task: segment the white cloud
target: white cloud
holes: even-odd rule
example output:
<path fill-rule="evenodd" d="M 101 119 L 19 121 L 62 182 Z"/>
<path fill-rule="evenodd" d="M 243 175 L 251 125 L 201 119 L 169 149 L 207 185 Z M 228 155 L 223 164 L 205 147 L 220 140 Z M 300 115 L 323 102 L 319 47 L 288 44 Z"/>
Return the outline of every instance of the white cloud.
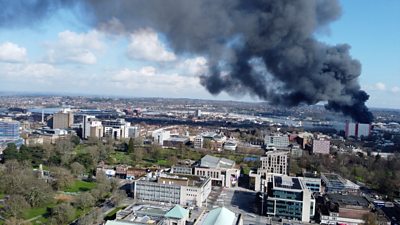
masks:
<path fill-rule="evenodd" d="M 116 72 L 111 76 L 111 80 L 116 87 L 130 91 L 136 91 L 149 94 L 150 93 L 156 93 L 160 92 L 166 94 L 168 97 L 170 93 L 189 92 L 198 89 L 202 89 L 199 83 L 198 77 L 186 76 L 182 76 L 178 74 L 174 73 L 168 74 L 162 73 L 158 71 L 153 67 L 142 67 L 141 69 L 135 70 L 125 68 Z"/>
<path fill-rule="evenodd" d="M 140 29 L 133 33 L 131 36 L 130 42 L 128 48 L 127 54 L 130 59 L 136 60 L 140 60 L 161 62 L 165 62 L 172 61 L 176 60 L 176 57 L 174 53 L 167 50 L 165 46 L 159 38 L 157 33 L 150 29 Z"/>
<path fill-rule="evenodd" d="M 16 44 L 9 42 L 5 42 L 1 44 L 0 45 L 0 61 L 9 62 L 22 62 L 26 60 L 27 52 L 25 48 L 21 47 Z"/>
<path fill-rule="evenodd" d="M 49 44 L 49 49 L 47 52 L 48 61 L 52 63 L 70 63 L 91 64 L 95 64 L 97 61 L 96 53 L 101 51 L 105 48 L 105 44 L 102 41 L 102 34 L 94 30 L 90 31 L 86 33 L 76 33 L 68 30 L 58 33 L 58 38 L 56 42 Z"/>
<path fill-rule="evenodd" d="M 203 57 L 194 57 L 196 58 L 191 58 L 185 59 L 179 62 L 177 66 L 178 71 L 182 71 L 183 75 L 199 76 L 207 72 L 208 67 L 207 63 L 207 59 Z"/>
<path fill-rule="evenodd" d="M 44 63 L 34 63 L 20 64 L 4 63 L 0 65 L 0 70 L 5 77 L 11 79 L 19 80 L 20 79 L 29 80 L 33 80 L 52 77 L 57 75 L 60 74 L 60 70 L 54 67 L 53 65 Z"/>
<path fill-rule="evenodd" d="M 396 86 L 395 86 L 391 88 L 391 92 L 396 93 L 400 92 L 400 87 Z"/>
<path fill-rule="evenodd" d="M 385 91 L 386 89 L 386 85 L 384 83 L 380 82 L 379 82 L 375 84 L 375 89 L 381 91 Z"/>

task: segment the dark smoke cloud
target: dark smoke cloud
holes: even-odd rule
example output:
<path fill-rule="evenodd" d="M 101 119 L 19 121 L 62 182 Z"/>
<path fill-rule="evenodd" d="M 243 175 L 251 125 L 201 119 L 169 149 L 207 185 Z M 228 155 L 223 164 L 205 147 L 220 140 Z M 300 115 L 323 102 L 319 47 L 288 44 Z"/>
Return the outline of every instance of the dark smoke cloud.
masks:
<path fill-rule="evenodd" d="M 365 104 L 369 96 L 359 88 L 358 78 L 361 73 L 361 64 L 350 56 L 348 45 L 330 46 L 315 40 L 315 32 L 326 29 L 326 26 L 340 16 L 341 11 L 337 0 L 183 0 L 87 0 L 73 3 L 73 8 L 83 10 L 93 25 L 112 33 L 119 32 L 123 34 L 145 27 L 150 27 L 165 35 L 171 47 L 176 53 L 200 55 L 208 58 L 209 72 L 201 77 L 201 82 L 211 94 L 218 94 L 223 91 L 236 95 L 247 93 L 275 104 L 286 106 L 295 106 L 301 104 L 315 104 L 322 101 L 327 102 L 326 109 L 342 112 L 359 122 L 370 122 L 374 119 Z M 15 21 L 14 24 L 28 21 L 32 22 L 34 18 L 40 19 L 58 7 L 71 7 L 72 3 L 52 0 L 44 1 L 32 1 L 28 6 L 36 10 L 25 10 L 22 4 L 17 5 L 21 12 L 28 13 Z M 0 17 L 0 25 L 4 26 L 13 18 L 16 11 L 10 10 L 11 5 L 1 1 L 0 5 L 7 10 Z"/>

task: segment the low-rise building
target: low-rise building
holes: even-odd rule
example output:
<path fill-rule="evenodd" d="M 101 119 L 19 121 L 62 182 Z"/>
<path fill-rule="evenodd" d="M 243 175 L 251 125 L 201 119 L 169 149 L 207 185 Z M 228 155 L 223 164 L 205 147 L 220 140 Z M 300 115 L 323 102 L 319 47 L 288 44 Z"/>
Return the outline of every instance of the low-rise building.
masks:
<path fill-rule="evenodd" d="M 198 225 L 242 225 L 243 223 L 243 218 L 241 214 L 237 214 L 228 209 L 224 207 L 219 207 L 221 208 L 216 208 L 210 211 L 205 213 L 200 216 L 195 224 Z"/>
<path fill-rule="evenodd" d="M 202 207 L 211 191 L 211 179 L 206 177 L 187 175 L 165 174 L 161 174 L 158 176 L 152 177 L 146 176 L 134 181 L 134 193 L 135 199 L 154 202 L 163 202 L 168 203 Z"/>
<path fill-rule="evenodd" d="M 235 168 L 235 162 L 228 159 L 215 157 L 210 155 L 205 155 L 201 160 L 199 166 L 194 167 L 194 174 L 199 176 L 203 176 L 210 177 L 214 186 L 220 186 L 229 188 L 237 186 L 237 182 L 240 175 L 240 170 L 237 168 Z"/>
<path fill-rule="evenodd" d="M 334 173 L 322 173 L 321 175 L 322 183 L 324 184 L 326 193 L 356 193 L 360 190 L 360 186 L 354 183 L 349 180 L 343 178 L 339 175 Z"/>
<path fill-rule="evenodd" d="M 366 214 L 370 213 L 369 203 L 364 197 L 355 195 L 332 194 L 328 194 L 323 197 L 322 202 L 320 206 L 320 212 L 321 224 L 341 224 L 356 225 L 363 224 L 366 222 L 362 219 Z"/>

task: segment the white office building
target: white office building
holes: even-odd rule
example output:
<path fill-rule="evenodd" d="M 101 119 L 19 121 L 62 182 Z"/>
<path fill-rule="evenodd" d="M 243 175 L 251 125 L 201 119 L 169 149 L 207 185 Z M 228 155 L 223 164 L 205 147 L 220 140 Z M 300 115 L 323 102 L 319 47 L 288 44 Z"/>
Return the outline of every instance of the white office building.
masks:
<path fill-rule="evenodd" d="M 289 142 L 289 136 L 287 135 L 267 135 L 264 141 L 267 149 L 273 149 L 271 148 L 282 149 L 287 149 L 290 143 Z"/>

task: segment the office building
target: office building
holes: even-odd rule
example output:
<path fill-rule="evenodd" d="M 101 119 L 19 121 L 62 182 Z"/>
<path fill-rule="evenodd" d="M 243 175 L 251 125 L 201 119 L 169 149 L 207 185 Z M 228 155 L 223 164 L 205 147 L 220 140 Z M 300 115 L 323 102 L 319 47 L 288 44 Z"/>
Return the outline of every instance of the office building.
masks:
<path fill-rule="evenodd" d="M 108 137 L 112 137 L 114 139 L 118 140 L 126 138 L 130 137 L 129 136 L 129 132 L 130 122 L 127 122 L 123 119 L 116 119 L 114 120 L 104 120 L 103 119 L 102 124 L 104 131 L 104 136 Z"/>
<path fill-rule="evenodd" d="M 289 142 L 289 136 L 287 135 L 277 135 L 271 136 L 273 135 L 267 135 L 264 141 L 267 149 L 273 149 L 271 148 L 282 149 L 287 149 L 290 143 Z"/>
<path fill-rule="evenodd" d="M 330 150 L 330 141 L 328 140 L 313 140 L 312 152 L 315 154 L 329 154 Z"/>
<path fill-rule="evenodd" d="M 135 199 L 154 202 L 162 202 L 174 204 L 179 204 L 189 206 L 195 206 L 202 207 L 211 191 L 211 178 L 189 175 L 165 174 L 161 174 L 156 176 L 146 176 L 134 181 L 134 193 Z"/>
<path fill-rule="evenodd" d="M 237 186 L 237 182 L 240 175 L 240 170 L 235 167 L 235 162 L 228 159 L 215 157 L 210 155 L 206 155 L 200 160 L 200 165 L 195 167 L 194 170 L 195 175 L 202 176 L 210 177 L 212 181 L 212 186 L 220 186 L 229 188 Z"/>
<path fill-rule="evenodd" d="M 268 189 L 266 202 L 267 204 L 266 214 L 269 216 L 277 217 L 285 219 L 296 220 L 303 222 L 310 222 L 311 217 L 314 217 L 315 211 L 315 200 L 312 195 L 311 191 L 303 184 L 302 180 L 296 177 L 282 176 L 274 175 L 271 184 L 268 184 Z"/>
<path fill-rule="evenodd" d="M 66 129 L 71 127 L 74 122 L 74 116 L 72 112 L 70 111 L 61 111 L 63 112 L 58 112 L 53 115 L 53 129 Z"/>
<path fill-rule="evenodd" d="M 20 139 L 19 128 L 20 130 L 20 123 L 17 121 L 15 121 L 10 118 L 3 118 L 5 119 L 0 119 L 0 142 L 11 142 L 16 141 Z"/>
<path fill-rule="evenodd" d="M 152 136 L 154 140 L 155 144 L 157 144 L 161 146 L 163 145 L 164 141 L 165 140 L 169 139 L 171 136 L 170 131 L 168 131 L 163 129 L 160 129 L 156 130 L 152 132 Z"/>
<path fill-rule="evenodd" d="M 316 176 L 310 177 L 305 176 L 303 177 L 298 177 L 307 188 L 313 193 L 321 193 L 322 191 L 321 178 L 320 178 Z"/>
<path fill-rule="evenodd" d="M 324 184 L 326 193 L 356 193 L 358 192 L 360 187 L 356 184 L 352 182 L 349 180 L 343 178 L 337 174 L 333 173 L 322 173 L 321 175 L 322 183 Z"/>

